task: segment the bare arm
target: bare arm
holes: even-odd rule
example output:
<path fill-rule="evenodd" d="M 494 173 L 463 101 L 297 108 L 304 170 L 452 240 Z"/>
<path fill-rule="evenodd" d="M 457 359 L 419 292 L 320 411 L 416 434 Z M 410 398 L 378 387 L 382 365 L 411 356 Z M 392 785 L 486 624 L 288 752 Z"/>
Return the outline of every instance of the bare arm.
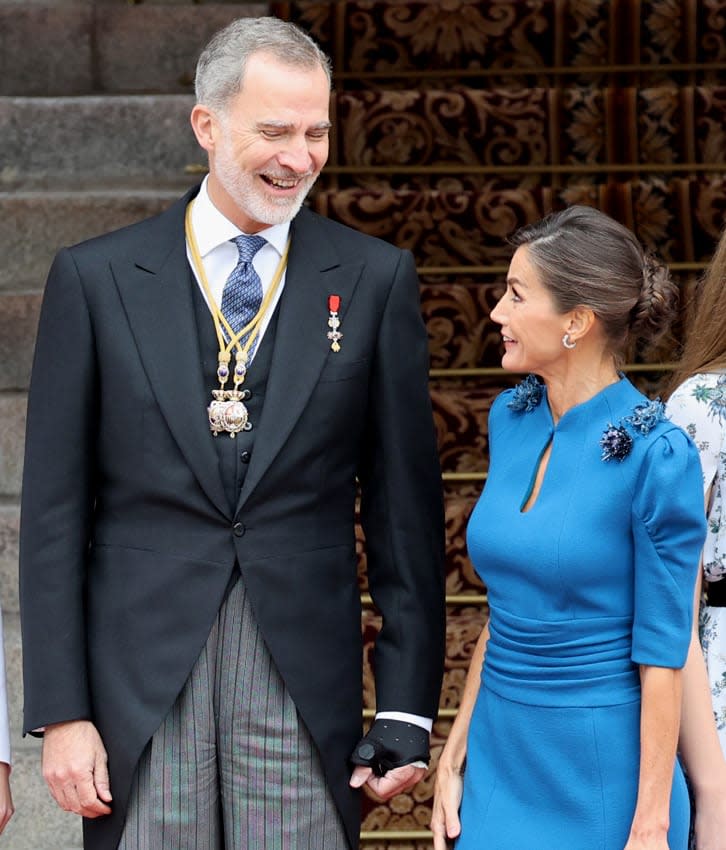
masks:
<path fill-rule="evenodd" d="M 0 765 L 0 833 L 3 832 L 14 812 L 14 807 L 10 787 L 9 777 L 11 769 L 8 763 L 2 762 Z"/>
<path fill-rule="evenodd" d="M 637 801 L 630 834 L 624 850 L 668 850 L 667 835 L 669 824 L 670 800 L 680 718 L 682 691 L 682 672 L 678 669 L 641 665 L 640 672 L 642 696 L 640 730 L 641 750 Z"/>
<path fill-rule="evenodd" d="M 474 649 L 457 715 L 438 763 L 435 787 L 435 795 L 431 823 L 431 828 L 434 835 L 434 850 L 446 850 L 447 840 L 457 837 L 460 832 L 459 808 L 461 800 L 463 785 L 462 775 L 466 757 L 467 739 L 470 722 L 480 686 L 481 674 L 487 642 L 489 637 L 488 625 L 485 625 Z"/>
<path fill-rule="evenodd" d="M 695 823 L 696 841 L 696 850 L 726 850 L 726 766 L 715 725 L 705 664 L 698 635 L 698 615 L 702 573 L 699 569 L 694 602 L 694 623 L 687 661 L 683 670 L 683 691 L 682 714 L 679 743 L 681 755 L 694 792 L 696 819 Z"/>

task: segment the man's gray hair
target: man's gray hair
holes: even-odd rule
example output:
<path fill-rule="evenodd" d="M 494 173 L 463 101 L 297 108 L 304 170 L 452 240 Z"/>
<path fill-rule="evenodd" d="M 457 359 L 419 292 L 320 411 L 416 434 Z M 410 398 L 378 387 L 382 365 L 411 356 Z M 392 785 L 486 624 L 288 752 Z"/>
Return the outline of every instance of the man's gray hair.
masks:
<path fill-rule="evenodd" d="M 325 71 L 327 78 L 331 81 L 331 61 L 308 34 L 294 24 L 274 17 L 237 19 L 214 35 L 201 54 L 197 64 L 195 79 L 196 102 L 215 110 L 222 110 L 241 90 L 247 61 L 254 53 L 263 52 L 288 65 L 309 70 L 319 66 Z"/>

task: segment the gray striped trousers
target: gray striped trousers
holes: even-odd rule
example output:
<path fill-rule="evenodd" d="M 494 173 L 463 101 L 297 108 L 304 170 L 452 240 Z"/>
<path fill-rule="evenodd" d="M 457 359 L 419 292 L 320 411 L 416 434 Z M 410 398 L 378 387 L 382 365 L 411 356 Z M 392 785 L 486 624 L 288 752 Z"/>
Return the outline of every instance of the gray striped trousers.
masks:
<path fill-rule="evenodd" d="M 207 641 L 179 697 L 146 748 L 137 767 L 119 850 L 349 850 L 342 823 L 323 776 L 319 756 L 261 637 L 241 578 L 233 587 L 218 614 Z"/>

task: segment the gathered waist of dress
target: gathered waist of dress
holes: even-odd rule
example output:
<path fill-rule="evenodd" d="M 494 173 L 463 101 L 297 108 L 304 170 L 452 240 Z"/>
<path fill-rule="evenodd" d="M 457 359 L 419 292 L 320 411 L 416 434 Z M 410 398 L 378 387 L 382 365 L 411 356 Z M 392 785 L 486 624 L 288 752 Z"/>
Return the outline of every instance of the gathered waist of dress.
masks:
<path fill-rule="evenodd" d="M 483 685 L 505 698 L 532 705 L 553 706 L 602 706 L 628 703 L 640 699 L 640 688 L 638 669 L 631 659 L 632 637 L 632 617 L 610 617 L 549 621 L 522 618 L 499 609 L 490 613 L 489 634 L 483 671 Z"/>

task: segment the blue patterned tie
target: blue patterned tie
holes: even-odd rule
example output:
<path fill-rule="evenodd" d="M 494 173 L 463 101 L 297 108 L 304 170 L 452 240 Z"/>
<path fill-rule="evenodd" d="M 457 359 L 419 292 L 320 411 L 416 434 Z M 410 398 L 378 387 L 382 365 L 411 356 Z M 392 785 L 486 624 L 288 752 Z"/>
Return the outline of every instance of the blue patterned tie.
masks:
<path fill-rule="evenodd" d="M 237 246 L 239 256 L 237 264 L 224 285 L 221 303 L 221 310 L 235 334 L 248 324 L 258 311 L 262 302 L 263 294 L 261 281 L 252 264 L 252 259 L 260 248 L 266 244 L 266 240 L 259 236 L 241 235 L 232 240 Z"/>

